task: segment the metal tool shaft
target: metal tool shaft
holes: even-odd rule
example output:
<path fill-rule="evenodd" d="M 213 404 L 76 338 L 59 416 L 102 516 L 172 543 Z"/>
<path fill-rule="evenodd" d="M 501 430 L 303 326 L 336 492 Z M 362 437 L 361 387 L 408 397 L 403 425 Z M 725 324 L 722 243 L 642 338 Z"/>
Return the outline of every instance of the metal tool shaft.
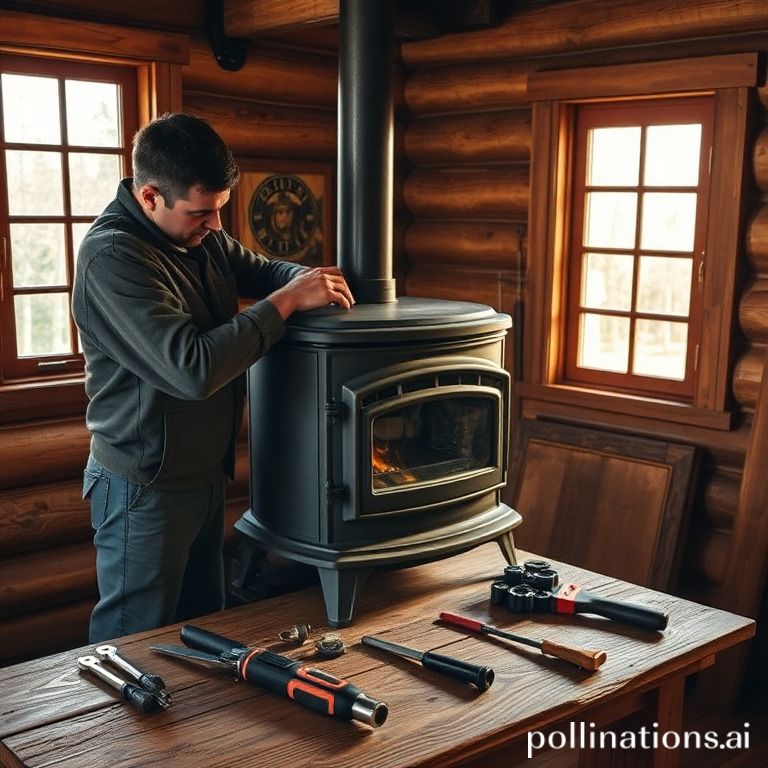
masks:
<path fill-rule="evenodd" d="M 105 644 L 97 647 L 94 651 L 99 658 L 107 660 L 117 668 L 125 673 L 145 690 L 156 696 L 163 707 L 170 704 L 171 698 L 161 677 L 141 670 L 120 654 L 114 645 Z"/>
<path fill-rule="evenodd" d="M 477 665 L 431 651 L 420 651 L 401 645 L 370 636 L 362 636 L 361 643 L 404 657 L 417 660 L 425 667 L 450 677 L 473 685 L 482 691 L 487 690 L 494 680 L 494 671 L 490 667 Z"/>
<path fill-rule="evenodd" d="M 122 697 L 140 711 L 145 712 L 158 711 L 163 705 L 155 695 L 138 685 L 125 680 L 111 672 L 102 665 L 100 659 L 92 655 L 77 658 L 78 666 L 81 670 L 89 672 L 119 692 Z"/>

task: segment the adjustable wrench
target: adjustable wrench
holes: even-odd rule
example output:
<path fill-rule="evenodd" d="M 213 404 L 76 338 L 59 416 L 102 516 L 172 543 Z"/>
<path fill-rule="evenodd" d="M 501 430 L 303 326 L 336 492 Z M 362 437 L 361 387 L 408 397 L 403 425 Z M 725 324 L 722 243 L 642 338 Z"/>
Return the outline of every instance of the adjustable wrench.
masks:
<path fill-rule="evenodd" d="M 112 663 L 115 667 L 125 673 L 142 688 L 156 697 L 163 708 L 171 703 L 171 698 L 161 677 L 157 675 L 143 672 L 118 653 L 117 648 L 112 645 L 106 644 L 98 646 L 95 650 L 96 655 L 101 659 L 105 659 Z"/>
<path fill-rule="evenodd" d="M 123 698 L 141 712 L 149 712 L 158 710 L 164 706 L 156 696 L 138 685 L 127 681 L 114 674 L 104 667 L 96 656 L 89 655 L 78 658 L 77 662 L 80 669 L 90 672 L 119 692 Z"/>

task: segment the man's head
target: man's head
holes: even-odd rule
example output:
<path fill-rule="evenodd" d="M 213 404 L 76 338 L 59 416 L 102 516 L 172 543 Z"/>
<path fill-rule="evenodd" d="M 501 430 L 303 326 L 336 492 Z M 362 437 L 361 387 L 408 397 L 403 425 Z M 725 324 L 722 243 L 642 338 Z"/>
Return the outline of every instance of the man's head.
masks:
<path fill-rule="evenodd" d="M 187 114 L 165 114 L 146 125 L 135 135 L 133 145 L 134 195 L 147 216 L 173 241 L 179 245 L 191 247 L 199 244 L 208 233 L 221 227 L 219 211 L 228 200 L 231 188 L 239 181 L 239 171 L 230 150 L 208 123 L 201 119 Z"/>

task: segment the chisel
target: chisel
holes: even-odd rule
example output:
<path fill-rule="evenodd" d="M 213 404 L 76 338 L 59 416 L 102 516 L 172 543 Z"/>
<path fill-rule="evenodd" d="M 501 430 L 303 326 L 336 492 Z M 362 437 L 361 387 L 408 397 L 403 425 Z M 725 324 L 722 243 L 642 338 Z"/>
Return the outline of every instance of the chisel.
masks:
<path fill-rule="evenodd" d="M 487 690 L 491 685 L 494 679 L 494 672 L 490 667 L 477 665 L 430 651 L 420 651 L 401 645 L 370 636 L 362 636 L 361 643 L 407 658 L 417 660 L 425 667 L 453 678 L 473 685 L 482 691 Z"/>
<path fill-rule="evenodd" d="M 533 647 L 538 649 L 544 654 L 568 661 L 587 670 L 594 671 L 606 661 L 607 655 L 605 651 L 599 651 L 567 646 L 548 640 L 535 640 L 499 629 L 493 625 L 485 624 L 477 620 L 447 612 L 440 612 L 440 619 L 447 623 L 480 633 L 497 636 Z"/>

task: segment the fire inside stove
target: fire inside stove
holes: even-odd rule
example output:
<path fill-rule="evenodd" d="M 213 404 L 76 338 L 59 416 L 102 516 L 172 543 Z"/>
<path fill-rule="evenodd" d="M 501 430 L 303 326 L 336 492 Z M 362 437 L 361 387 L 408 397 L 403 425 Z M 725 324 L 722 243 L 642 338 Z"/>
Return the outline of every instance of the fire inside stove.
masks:
<path fill-rule="evenodd" d="M 404 485 L 439 482 L 449 478 L 456 478 L 494 465 L 496 457 L 492 448 L 492 420 L 494 416 L 491 402 L 484 398 L 456 397 L 416 403 L 379 416 L 372 421 L 371 438 L 371 464 L 372 492 L 379 493 L 394 490 Z"/>

